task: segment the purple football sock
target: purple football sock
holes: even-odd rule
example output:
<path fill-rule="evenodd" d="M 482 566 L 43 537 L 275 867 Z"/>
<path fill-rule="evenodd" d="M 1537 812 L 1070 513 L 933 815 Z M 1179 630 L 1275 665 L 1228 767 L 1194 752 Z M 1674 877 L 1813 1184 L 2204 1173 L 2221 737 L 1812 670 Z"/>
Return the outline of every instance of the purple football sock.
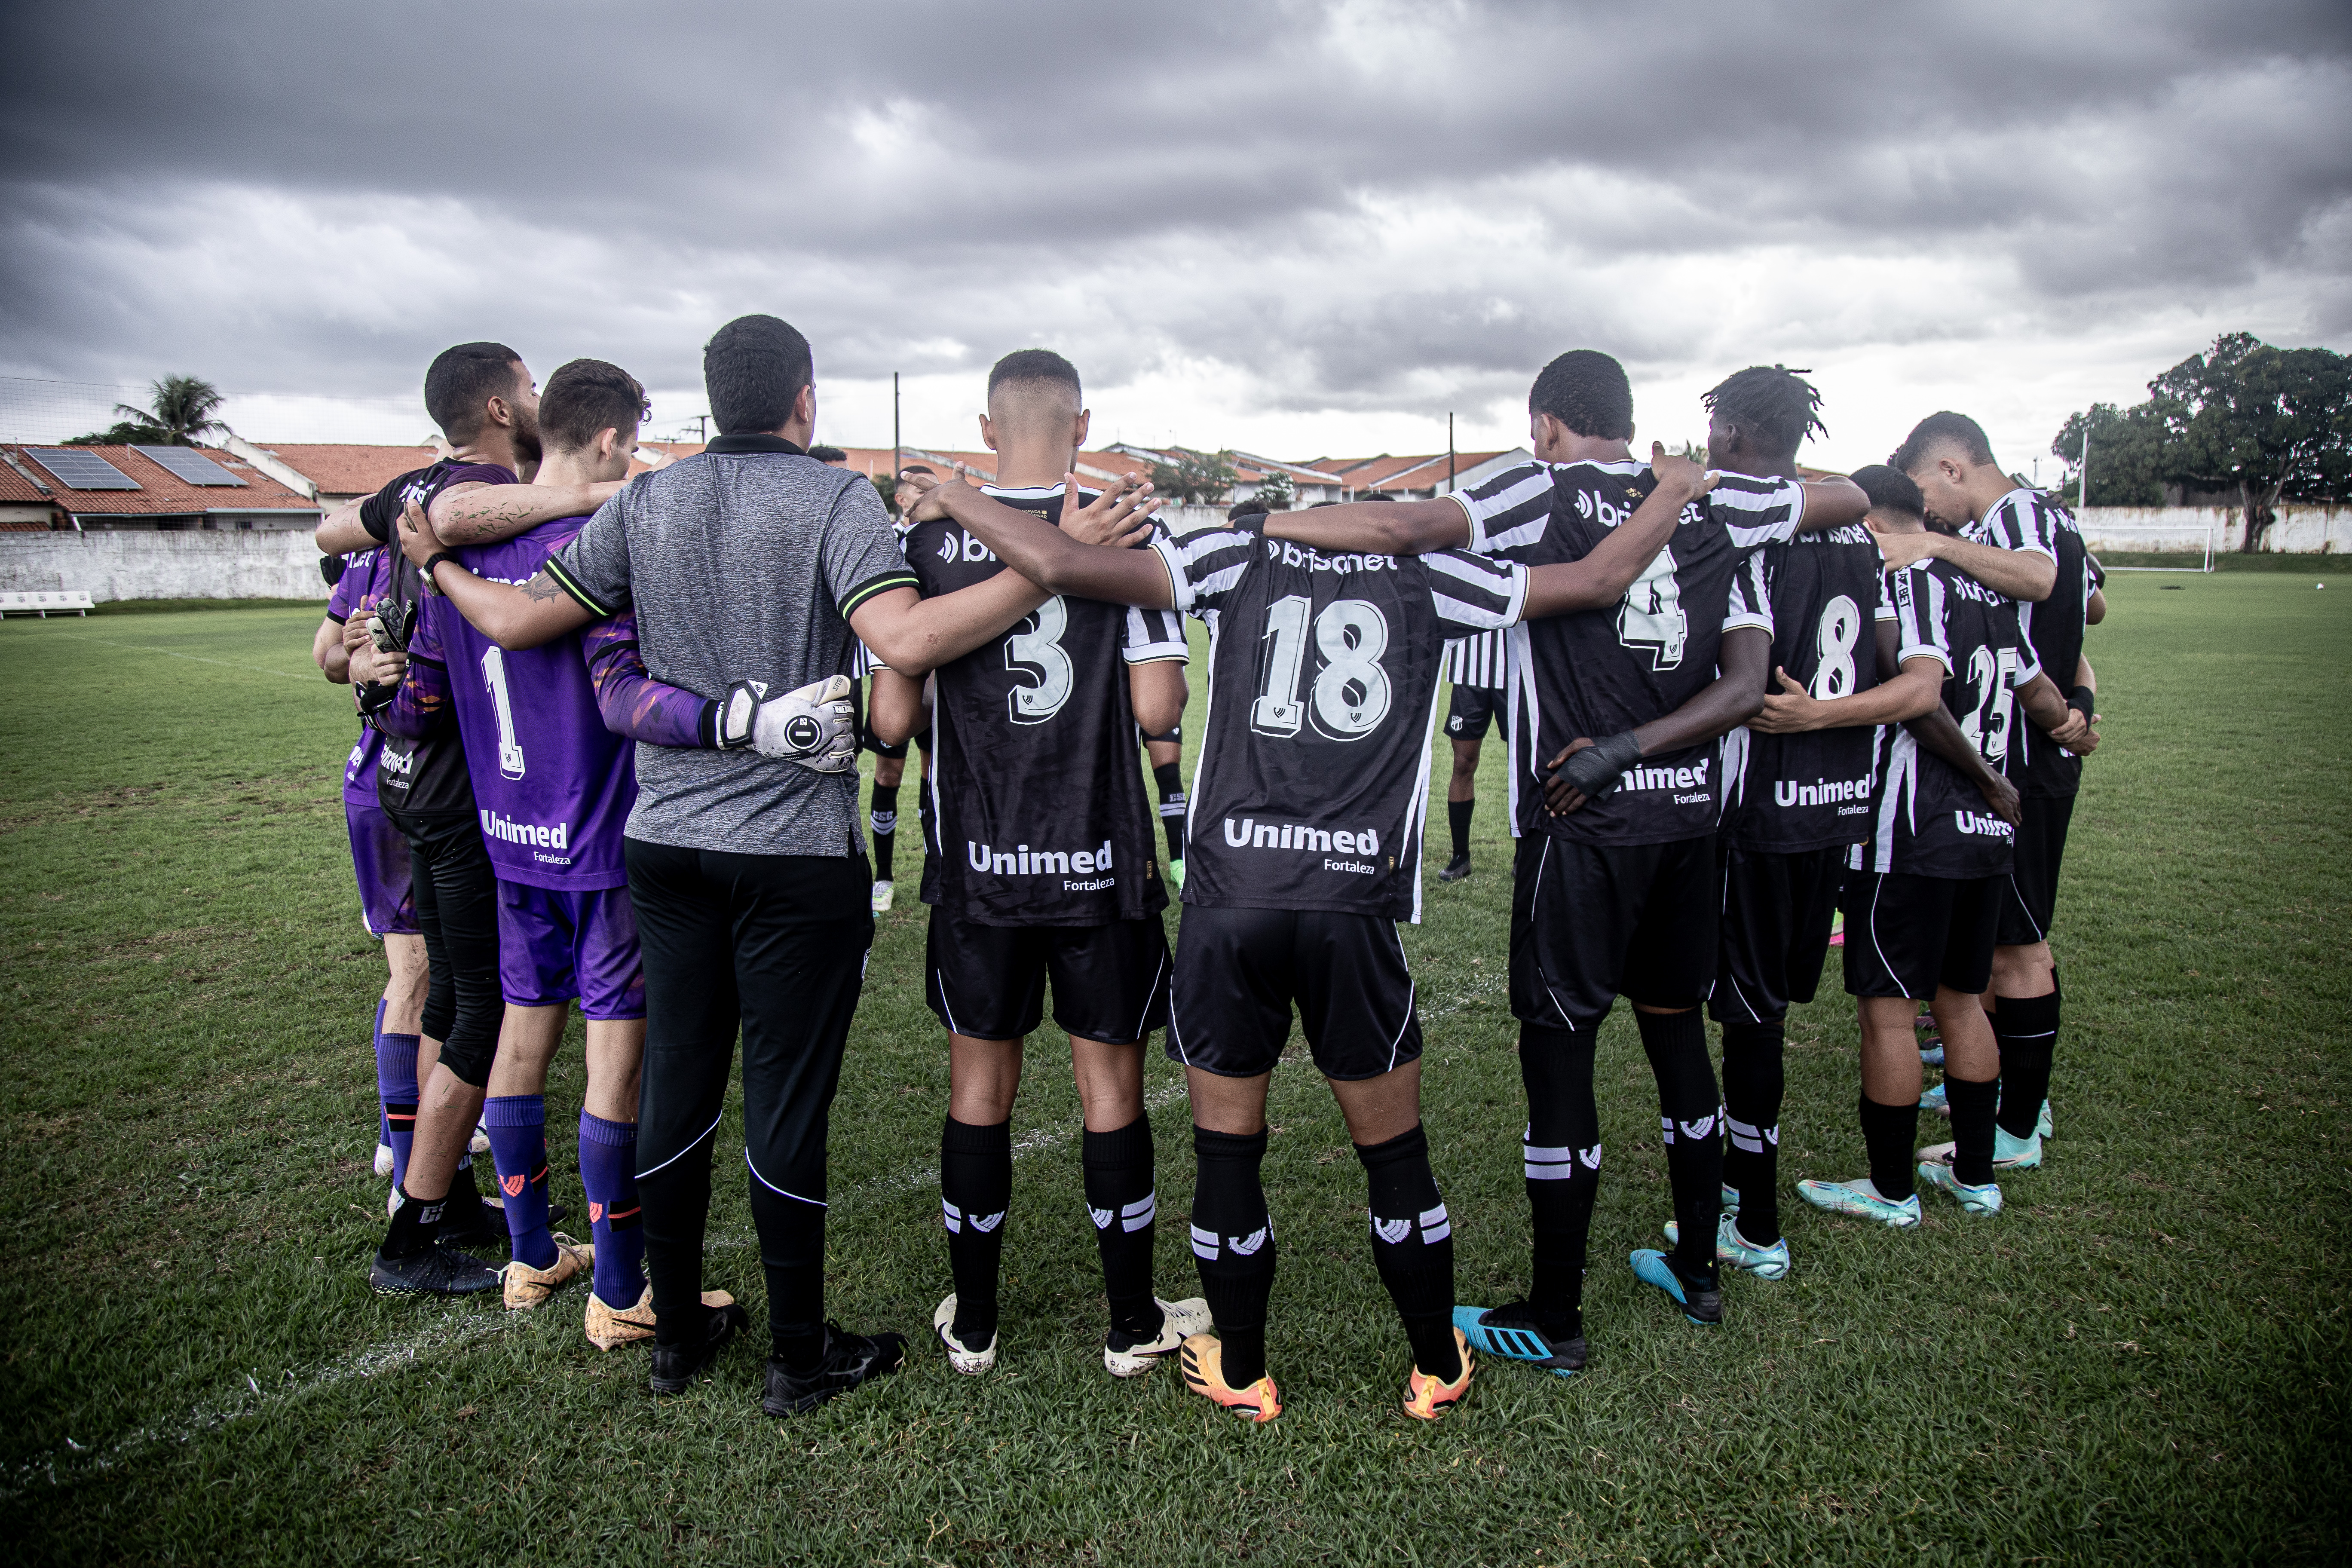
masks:
<path fill-rule="evenodd" d="M 377 1014 L 378 1030 L 374 1037 L 383 1141 L 393 1148 L 395 1187 L 404 1180 L 412 1146 L 420 1091 L 417 1078 L 417 1061 L 420 1046 L 418 1035 L 386 1034 L 380 1028 L 384 1005 L 380 1000 Z"/>
<path fill-rule="evenodd" d="M 637 1123 L 607 1121 L 583 1110 L 579 1124 L 579 1163 L 587 1200 L 595 1250 L 593 1268 L 594 1294 L 608 1306 L 624 1310 L 633 1307 L 643 1294 L 645 1280 L 642 1266 L 644 1245 L 634 1167 Z"/>
<path fill-rule="evenodd" d="M 485 1100 L 484 1123 L 490 1142 L 514 1258 L 534 1268 L 551 1268 L 558 1258 L 550 1226 L 544 1097 L 534 1095 L 493 1097 Z"/>

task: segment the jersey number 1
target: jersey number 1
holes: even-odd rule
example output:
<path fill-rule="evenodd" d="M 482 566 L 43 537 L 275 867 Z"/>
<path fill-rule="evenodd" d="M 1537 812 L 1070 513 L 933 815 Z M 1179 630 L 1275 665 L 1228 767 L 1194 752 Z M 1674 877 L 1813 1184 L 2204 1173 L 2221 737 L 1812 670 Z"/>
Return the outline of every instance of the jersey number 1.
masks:
<path fill-rule="evenodd" d="M 502 776 L 514 781 L 525 777 L 526 763 L 516 728 L 501 649 L 494 645 L 483 653 L 481 663 L 486 684 L 492 701 L 499 734 L 499 766 Z"/>
<path fill-rule="evenodd" d="M 1324 663 L 1314 679 L 1307 703 L 1299 700 L 1311 602 L 1306 595 L 1290 595 L 1269 604 L 1262 641 L 1272 644 L 1262 656 L 1262 688 L 1252 707 L 1252 727 L 1263 734 L 1297 736 L 1311 706 L 1316 729 L 1338 741 L 1351 742 L 1375 731 L 1388 713 L 1391 699 L 1389 679 L 1380 661 L 1388 647 L 1388 627 L 1377 605 L 1357 599 L 1335 600 L 1313 619 L 1313 637 Z"/>

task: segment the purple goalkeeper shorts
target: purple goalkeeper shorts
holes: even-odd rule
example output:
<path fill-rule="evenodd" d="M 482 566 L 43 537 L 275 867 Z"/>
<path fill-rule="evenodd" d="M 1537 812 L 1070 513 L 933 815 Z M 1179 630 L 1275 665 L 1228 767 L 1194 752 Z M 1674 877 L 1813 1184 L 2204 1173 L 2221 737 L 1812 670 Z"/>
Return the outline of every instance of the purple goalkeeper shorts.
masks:
<path fill-rule="evenodd" d="M 500 980 L 505 1003 L 519 1006 L 547 1006 L 578 999 L 583 1017 L 602 1021 L 643 1019 L 646 1010 L 636 925 L 627 889 L 562 891 L 500 880 L 498 884 Z"/>
<path fill-rule="evenodd" d="M 365 927 L 375 937 L 420 934 L 412 896 L 412 858 L 408 842 L 379 805 L 345 800 L 346 815 L 352 862 Z"/>

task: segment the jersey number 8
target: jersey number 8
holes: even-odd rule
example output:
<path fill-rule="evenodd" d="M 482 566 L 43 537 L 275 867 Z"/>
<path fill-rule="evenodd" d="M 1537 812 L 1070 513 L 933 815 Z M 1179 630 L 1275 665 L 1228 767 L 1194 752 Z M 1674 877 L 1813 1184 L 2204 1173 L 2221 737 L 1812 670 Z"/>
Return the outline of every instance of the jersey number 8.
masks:
<path fill-rule="evenodd" d="M 1831 599 L 1824 608 L 1818 629 L 1816 670 L 1811 684 L 1811 695 L 1817 700 L 1826 700 L 1853 693 L 1856 681 L 1855 649 L 1864 621 L 1854 599 L 1841 594 Z"/>
<path fill-rule="evenodd" d="M 1289 595 L 1277 599 L 1267 607 L 1266 628 L 1259 640 L 1272 644 L 1262 655 L 1263 686 L 1252 707 L 1252 728 L 1264 734 L 1296 737 L 1311 710 L 1316 730 L 1335 740 L 1351 742 L 1376 730 L 1389 712 L 1391 698 L 1389 678 L 1380 662 L 1389 645 L 1389 631 L 1378 606 L 1360 599 L 1336 599 L 1313 618 L 1314 643 L 1324 662 L 1314 679 L 1307 703 L 1299 700 L 1310 600 L 1306 595 Z"/>

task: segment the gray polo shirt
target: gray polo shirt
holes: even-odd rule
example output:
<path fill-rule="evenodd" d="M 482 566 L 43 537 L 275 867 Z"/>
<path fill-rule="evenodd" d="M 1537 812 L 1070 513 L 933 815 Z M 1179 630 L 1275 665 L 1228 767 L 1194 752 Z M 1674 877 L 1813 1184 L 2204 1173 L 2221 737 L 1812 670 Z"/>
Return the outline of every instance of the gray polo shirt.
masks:
<path fill-rule="evenodd" d="M 550 575 L 599 618 L 634 608 L 644 664 L 655 679 L 715 699 L 737 679 L 762 679 L 777 694 L 849 669 L 856 641 L 845 618 L 858 605 L 890 587 L 916 585 L 875 487 L 861 475 L 827 467 L 775 437 L 721 437 L 704 453 L 639 478 L 611 498 L 546 565 Z M 682 749 L 639 743 L 635 757 L 639 795 L 625 832 L 642 842 L 751 854 L 842 857 L 859 852 L 856 773 L 829 775 L 751 752 Z"/>

